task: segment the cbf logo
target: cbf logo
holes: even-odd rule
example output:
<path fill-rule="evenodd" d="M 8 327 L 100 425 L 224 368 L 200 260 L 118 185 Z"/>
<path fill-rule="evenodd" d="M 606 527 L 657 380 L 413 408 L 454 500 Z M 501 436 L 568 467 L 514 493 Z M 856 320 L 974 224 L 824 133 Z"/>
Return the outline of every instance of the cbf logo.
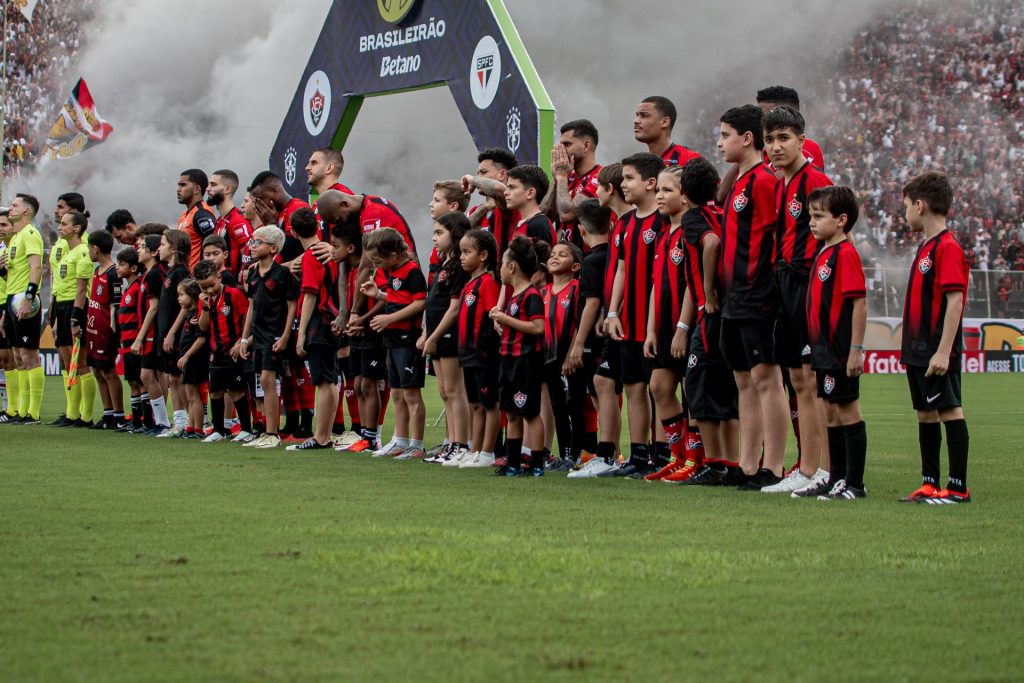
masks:
<path fill-rule="evenodd" d="M 918 265 L 919 272 L 923 275 L 927 274 L 931 267 L 933 263 L 931 259 L 927 255 L 921 259 Z"/>
<path fill-rule="evenodd" d="M 795 219 L 799 218 L 802 212 L 803 206 L 801 202 L 794 198 L 789 204 L 788 207 L 789 214 Z"/>
<path fill-rule="evenodd" d="M 823 387 L 826 394 L 831 394 L 835 387 L 835 380 L 831 375 L 826 375 L 823 383 Z"/>
<path fill-rule="evenodd" d="M 415 3 L 415 0 L 377 0 L 378 11 L 382 19 L 386 22 L 392 24 L 397 24 L 407 15 Z"/>
<path fill-rule="evenodd" d="M 325 129 L 331 106 L 331 89 L 329 79 L 324 71 L 319 70 L 311 74 L 306 84 L 303 101 L 304 105 L 303 110 L 304 123 L 310 136 L 317 136 Z"/>
<path fill-rule="evenodd" d="M 294 183 L 296 178 L 297 158 L 297 153 L 294 147 L 288 147 L 284 156 L 285 178 L 288 184 L 290 185 Z"/>
<path fill-rule="evenodd" d="M 509 109 L 506 119 L 507 147 L 514 153 L 518 150 L 521 140 L 521 116 L 517 107 L 514 106 Z"/>
<path fill-rule="evenodd" d="M 742 212 L 747 205 L 749 200 L 745 193 L 741 193 L 735 198 L 733 203 L 733 207 L 736 212 Z"/>
<path fill-rule="evenodd" d="M 817 273 L 818 277 L 821 282 L 827 281 L 831 274 L 832 270 L 827 264 L 823 264 L 818 268 Z"/>
<path fill-rule="evenodd" d="M 495 98 L 501 80 L 501 59 L 499 49 L 493 37 L 487 35 L 480 39 L 474 51 L 471 62 L 470 75 L 470 90 L 475 105 L 480 109 L 487 109 Z"/>

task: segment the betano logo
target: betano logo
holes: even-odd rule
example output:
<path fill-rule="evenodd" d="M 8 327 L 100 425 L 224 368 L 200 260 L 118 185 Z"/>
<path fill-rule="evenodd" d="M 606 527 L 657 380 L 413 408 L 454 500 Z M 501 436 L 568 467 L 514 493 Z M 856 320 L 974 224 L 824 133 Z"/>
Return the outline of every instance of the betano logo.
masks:
<path fill-rule="evenodd" d="M 416 0 L 377 0 L 378 11 L 382 19 L 386 22 L 392 24 L 396 24 L 405 18 L 415 4 Z"/>

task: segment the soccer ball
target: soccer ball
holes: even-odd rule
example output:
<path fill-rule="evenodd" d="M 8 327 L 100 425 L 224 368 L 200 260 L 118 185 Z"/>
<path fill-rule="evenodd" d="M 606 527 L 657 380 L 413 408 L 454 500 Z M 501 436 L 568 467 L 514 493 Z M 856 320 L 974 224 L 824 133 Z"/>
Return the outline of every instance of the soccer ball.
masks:
<path fill-rule="evenodd" d="M 13 296 L 11 303 L 12 310 L 9 312 L 14 315 L 17 315 L 21 308 L 23 302 L 26 296 L 25 292 L 21 292 Z M 37 296 L 32 298 L 32 302 L 31 315 L 34 315 L 40 311 L 40 298 Z"/>

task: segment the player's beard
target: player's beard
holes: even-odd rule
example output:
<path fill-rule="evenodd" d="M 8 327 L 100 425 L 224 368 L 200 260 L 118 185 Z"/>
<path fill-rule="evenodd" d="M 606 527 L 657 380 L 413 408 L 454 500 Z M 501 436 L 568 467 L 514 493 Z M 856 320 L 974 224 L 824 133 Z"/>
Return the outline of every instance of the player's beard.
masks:
<path fill-rule="evenodd" d="M 207 202 L 212 206 L 218 206 L 224 201 L 224 197 L 223 193 L 215 193 L 207 196 Z"/>

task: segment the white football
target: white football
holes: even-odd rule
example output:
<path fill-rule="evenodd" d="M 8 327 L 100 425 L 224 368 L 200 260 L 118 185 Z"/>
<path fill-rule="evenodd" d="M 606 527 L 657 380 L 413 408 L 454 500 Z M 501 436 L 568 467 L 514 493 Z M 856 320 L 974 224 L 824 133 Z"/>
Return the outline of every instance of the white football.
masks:
<path fill-rule="evenodd" d="M 19 311 L 26 296 L 25 292 L 21 292 L 13 296 L 11 305 L 15 314 Z M 37 296 L 32 299 L 33 304 L 31 311 L 32 315 L 34 315 L 40 311 L 40 298 Z"/>

